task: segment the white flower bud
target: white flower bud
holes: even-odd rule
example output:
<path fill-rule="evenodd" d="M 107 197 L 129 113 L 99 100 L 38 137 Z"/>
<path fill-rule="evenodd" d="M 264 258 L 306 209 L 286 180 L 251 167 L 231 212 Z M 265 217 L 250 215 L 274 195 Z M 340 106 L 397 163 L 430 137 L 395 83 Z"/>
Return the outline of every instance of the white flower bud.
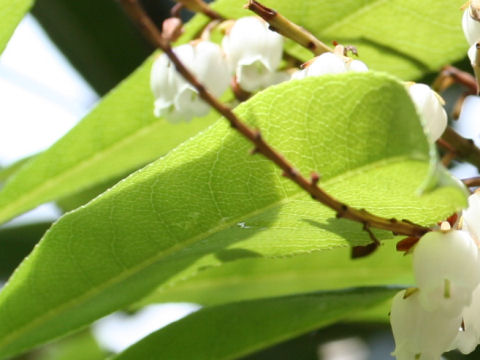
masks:
<path fill-rule="evenodd" d="M 154 114 L 158 117 L 164 116 L 168 121 L 175 122 L 183 120 L 189 120 L 195 116 L 205 116 L 211 108 L 198 95 L 198 93 L 177 71 L 166 55 L 162 54 L 154 62 L 151 73 L 151 88 L 155 98 Z M 219 46 L 207 41 L 200 41 L 195 43 L 182 45 L 175 48 L 174 52 L 185 65 L 208 90 L 215 96 L 221 96 L 229 86 L 230 76 L 227 62 Z"/>
<path fill-rule="evenodd" d="M 368 71 L 368 67 L 360 60 L 355 60 L 333 53 L 327 52 L 318 56 L 306 63 L 304 69 L 293 74 L 292 79 L 301 79 L 306 77 L 317 76 L 328 74 L 332 74 L 343 73 L 349 71 Z"/>
<path fill-rule="evenodd" d="M 464 12 L 462 20 L 462 25 L 464 33 L 468 43 L 472 45 L 478 41 L 480 41 L 480 22 L 472 16 L 470 5 Z"/>
<path fill-rule="evenodd" d="M 414 103 L 418 113 L 424 119 L 426 127 L 431 137 L 432 141 L 438 140 L 445 130 L 448 122 L 448 116 L 441 102 L 440 96 L 433 91 L 429 86 L 420 83 L 411 85 L 408 88 L 409 94 Z"/>
<path fill-rule="evenodd" d="M 420 290 L 419 300 L 424 308 L 428 311 L 438 311 L 445 314 L 460 313 L 463 308 L 471 303 L 472 292 L 480 282 L 480 266 L 478 248 L 469 234 L 461 230 L 452 230 L 445 233 L 432 231 L 422 237 L 414 249 L 413 256 L 413 269 L 417 285 Z"/>
<path fill-rule="evenodd" d="M 405 290 L 398 293 L 393 299 L 390 316 L 392 330 L 396 346 L 393 355 L 399 360 L 439 360 L 442 353 L 449 350 L 457 335 L 462 320 L 460 315 L 448 316 L 440 312 L 430 312 L 425 310 L 422 306 L 419 300 L 421 290 L 409 295 L 405 298 L 406 291 Z"/>
<path fill-rule="evenodd" d="M 283 46 L 283 38 L 276 32 L 269 30 L 268 23 L 257 17 L 245 17 L 236 21 L 232 27 L 223 38 L 222 45 L 232 70 L 236 73 L 238 83 L 242 89 L 252 92 L 268 86 L 272 83 L 272 75 L 277 69 L 282 58 Z"/>

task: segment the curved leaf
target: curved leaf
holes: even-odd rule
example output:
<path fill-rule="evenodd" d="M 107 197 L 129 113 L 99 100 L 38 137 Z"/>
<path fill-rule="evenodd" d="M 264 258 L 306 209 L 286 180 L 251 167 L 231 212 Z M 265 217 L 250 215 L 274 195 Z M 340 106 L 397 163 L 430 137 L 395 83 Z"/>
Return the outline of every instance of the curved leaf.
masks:
<path fill-rule="evenodd" d="M 218 252 L 232 249 L 246 251 L 258 256 L 275 257 L 365 243 L 371 241 L 359 224 L 336 218 L 332 211 L 313 201 L 293 183 L 284 179 L 270 162 L 259 156 L 248 156 L 251 145 L 230 128 L 226 121 L 220 121 L 163 158 L 137 172 L 85 206 L 62 217 L 46 234 L 34 251 L 17 270 L 0 294 L 0 356 L 11 355 L 72 330 L 139 299 L 170 278 L 188 276 L 202 267 L 221 264 Z M 363 207 L 382 216 L 406 218 L 424 224 L 432 224 L 465 206 L 465 189 L 442 171 L 436 180 L 445 185 L 419 196 L 417 189 L 431 177 L 430 148 L 413 105 L 402 84 L 387 75 L 369 72 L 345 74 L 288 82 L 262 92 L 237 108 L 237 113 L 252 125 L 261 129 L 264 137 L 284 154 L 303 173 L 316 169 L 322 174 L 322 187 L 351 206 Z M 388 232 L 378 231 L 377 236 L 384 239 L 393 238 Z"/>
<path fill-rule="evenodd" d="M 29 10 L 33 4 L 34 0 L 0 0 L 0 54 L 4 50 L 8 42 L 18 24 Z"/>
<path fill-rule="evenodd" d="M 339 292 L 306 294 L 280 298 L 272 298 L 246 302 L 235 303 L 202 309 L 148 336 L 113 359 L 120 360 L 149 359 L 202 360 L 220 360 L 235 359 L 266 347 L 347 318 L 353 313 L 361 311 L 380 303 L 395 294 L 396 290 L 385 288 L 369 288 Z"/>

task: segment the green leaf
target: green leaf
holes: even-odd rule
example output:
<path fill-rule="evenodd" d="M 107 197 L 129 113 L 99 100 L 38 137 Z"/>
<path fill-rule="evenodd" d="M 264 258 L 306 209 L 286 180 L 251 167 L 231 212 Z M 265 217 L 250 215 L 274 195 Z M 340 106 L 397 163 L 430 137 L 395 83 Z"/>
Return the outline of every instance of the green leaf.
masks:
<path fill-rule="evenodd" d="M 153 98 L 149 85 L 149 76 L 152 57 L 133 74 L 118 87 L 103 99 L 101 103 L 74 128 L 54 145 L 21 168 L 5 185 L 0 192 L 0 224 L 40 204 L 70 195 L 123 174 L 156 159 L 212 123 L 219 116 L 213 112 L 207 117 L 190 122 L 174 125 L 153 116 Z"/>
<path fill-rule="evenodd" d="M 85 330 L 53 343 L 49 344 L 39 351 L 33 359 L 38 360 L 104 360 L 106 355 L 104 351 L 100 348 L 93 335 L 89 330 Z"/>
<path fill-rule="evenodd" d="M 250 156 L 251 145 L 222 120 L 157 161 L 132 175 L 85 206 L 62 217 L 47 233 L 35 250 L 22 264 L 0 294 L 0 357 L 14 354 L 86 324 L 106 314 L 138 300 L 172 277 L 187 277 L 202 267 L 222 264 L 221 251 L 245 251 L 254 256 L 276 257 L 368 243 L 370 239 L 359 224 L 336 218 L 334 212 L 315 202 L 294 184 L 282 177 L 278 169 L 261 156 Z M 414 107 L 403 85 L 387 75 L 370 72 L 334 75 L 289 82 L 268 89 L 236 108 L 237 115 L 262 130 L 262 135 L 304 174 L 317 169 L 322 175 L 322 187 L 349 205 L 365 208 L 384 217 L 395 216 L 423 224 L 432 224 L 466 205 L 466 190 L 442 171 L 432 178 L 431 152 Z M 418 196 L 418 188 L 433 179 L 444 185 Z M 390 232 L 378 231 L 377 236 L 382 239 L 392 239 Z"/>
<path fill-rule="evenodd" d="M 15 29 L 24 16 L 29 10 L 33 4 L 34 0 L 0 0 L 0 54 L 4 50 L 7 44 Z"/>
<path fill-rule="evenodd" d="M 150 335 L 113 359 L 120 360 L 149 359 L 204 360 L 218 360 L 235 359 L 271 345 L 289 339 L 349 317 L 353 313 L 366 309 L 383 301 L 392 296 L 397 290 L 385 288 L 368 288 L 341 292 L 317 293 L 236 303 L 202 309 Z"/>
<path fill-rule="evenodd" d="M 212 306 L 232 302 L 326 290 L 365 286 L 377 286 L 393 284 L 407 286 L 413 284 L 411 258 L 395 251 L 395 242 L 385 242 L 373 255 L 351 261 L 349 248 L 338 248 L 316 253 L 298 255 L 293 257 L 272 259 L 251 256 L 249 252 L 231 251 L 218 252 L 216 256 L 225 262 L 221 266 L 202 269 L 191 277 L 179 279 L 173 278 L 137 304 L 135 308 L 154 303 L 169 302 L 189 302 Z"/>
<path fill-rule="evenodd" d="M 444 65 L 465 58 L 468 45 L 464 38 L 461 25 L 462 12 L 459 7 L 466 1 L 462 0 L 392 0 L 388 1 L 374 0 L 302 1 L 280 0 L 266 0 L 261 2 L 273 8 L 294 22 L 302 26 L 329 45 L 335 40 L 342 44 L 357 46 L 361 58 L 371 69 L 390 72 L 406 80 L 414 80 L 429 72 L 437 71 Z M 229 17 L 251 16 L 253 13 L 243 9 L 246 0 L 217 0 L 214 5 L 215 9 Z M 288 51 L 306 61 L 312 56 L 309 51 L 304 50 L 292 43 L 288 43 Z M 200 24 L 206 20 L 202 17 L 194 22 Z"/>

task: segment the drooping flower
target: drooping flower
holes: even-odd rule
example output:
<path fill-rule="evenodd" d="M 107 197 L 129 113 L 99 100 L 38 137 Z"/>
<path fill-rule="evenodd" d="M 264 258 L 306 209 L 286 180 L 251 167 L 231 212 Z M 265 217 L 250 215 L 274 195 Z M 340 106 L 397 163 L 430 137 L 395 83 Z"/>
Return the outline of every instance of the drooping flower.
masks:
<path fill-rule="evenodd" d="M 390 316 L 391 325 L 396 347 L 393 355 L 399 360 L 439 360 L 442 353 L 449 350 L 452 346 L 461 325 L 462 319 L 460 314 L 446 315 L 440 312 L 432 312 L 425 310 L 420 301 L 421 290 L 411 293 L 407 295 L 407 290 L 402 290 L 393 299 Z"/>
<path fill-rule="evenodd" d="M 277 79 L 276 72 L 282 58 L 283 48 L 283 38 L 277 33 L 269 29 L 269 24 L 257 17 L 245 17 L 237 20 L 234 24 L 227 32 L 222 42 L 222 46 L 232 70 L 236 75 L 237 82 L 243 90 L 251 92 L 264 88 L 272 84 Z"/>
<path fill-rule="evenodd" d="M 422 237 L 414 249 L 413 256 L 413 268 L 417 286 L 420 290 L 419 295 L 419 300 L 426 311 L 437 311 L 443 314 L 461 313 L 462 309 L 470 304 L 473 292 L 480 282 L 480 264 L 478 247 L 468 232 L 460 230 L 452 230 L 447 232 L 433 231 L 426 234 Z"/>
<path fill-rule="evenodd" d="M 477 43 L 474 43 L 469 49 L 467 54 L 468 54 L 469 59 L 473 67 L 474 66 L 475 66 L 477 54 L 478 48 Z M 478 42 L 480 43 L 480 38 Z"/>
<path fill-rule="evenodd" d="M 432 90 L 428 85 L 417 83 L 408 86 L 409 94 L 414 103 L 418 113 L 422 116 L 425 122 L 425 125 L 431 137 L 432 141 L 438 140 L 445 130 L 448 122 L 448 116 L 442 104 L 442 101 L 439 95 Z"/>
<path fill-rule="evenodd" d="M 470 305 L 465 308 L 462 313 L 463 324 L 463 328 L 458 334 L 454 344 L 454 347 L 459 349 L 463 354 L 468 354 L 472 352 L 480 342 L 480 286 L 477 286 L 472 295 L 472 301 Z"/>
<path fill-rule="evenodd" d="M 185 80 L 177 71 L 166 55 L 162 54 L 154 62 L 151 73 L 151 88 L 155 98 L 154 107 L 154 114 L 158 117 L 165 117 L 168 121 L 175 122 L 183 120 L 189 120 L 193 117 L 206 115 L 209 111 L 209 106 L 199 96 L 195 88 Z M 175 54 L 208 90 L 216 97 L 221 96 L 229 86 L 230 76 L 227 62 L 219 46 L 209 41 L 200 41 L 179 46 L 174 49 Z"/>
<path fill-rule="evenodd" d="M 464 210 L 462 215 L 463 219 L 462 229 L 466 231 L 470 234 L 477 244 L 477 246 L 480 245 L 480 193 L 475 193 L 470 195 L 468 199 L 468 209 Z"/>
<path fill-rule="evenodd" d="M 464 12 L 462 20 L 462 25 L 464 33 L 468 43 L 472 45 L 480 40 L 480 21 L 476 17 L 472 11 L 472 7 L 470 5 Z"/>
<path fill-rule="evenodd" d="M 316 57 L 305 64 L 303 69 L 295 73 L 292 77 L 294 79 L 301 79 L 306 77 L 317 76 L 328 74 L 332 74 L 343 73 L 349 71 L 355 71 L 359 72 L 368 71 L 368 67 L 362 61 L 349 58 L 335 53 L 327 52 Z"/>

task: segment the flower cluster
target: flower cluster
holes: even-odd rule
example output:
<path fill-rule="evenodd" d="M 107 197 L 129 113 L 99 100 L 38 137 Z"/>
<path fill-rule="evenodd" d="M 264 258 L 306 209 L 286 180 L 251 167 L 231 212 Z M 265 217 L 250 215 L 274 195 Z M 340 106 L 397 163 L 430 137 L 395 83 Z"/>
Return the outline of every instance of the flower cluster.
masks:
<path fill-rule="evenodd" d="M 255 91 L 287 78 L 278 75 L 277 69 L 282 59 L 283 45 L 283 37 L 268 29 L 268 24 L 259 18 L 253 17 L 247 17 L 235 21 L 228 29 L 220 47 L 212 42 L 205 40 L 198 40 L 175 48 L 174 52 L 179 58 L 206 88 L 210 92 L 217 97 L 221 96 L 229 86 L 233 75 L 242 89 L 248 91 Z M 209 108 L 203 100 L 199 98 L 197 91 L 178 74 L 175 68 L 166 55 L 162 53 L 153 64 L 151 75 L 151 88 L 155 97 L 154 114 L 158 117 L 162 116 L 173 123 L 181 120 L 188 120 L 196 116 L 202 116 L 208 114 Z"/>
<path fill-rule="evenodd" d="M 394 355 L 400 360 L 413 360 L 440 359 L 442 353 L 457 348 L 464 354 L 471 353 L 480 342 L 480 258 L 479 249 L 480 221 L 480 194 L 474 194 L 469 197 L 469 208 L 463 212 L 461 220 L 451 229 L 449 223 L 443 223 L 440 230 L 430 232 L 423 236 L 413 250 L 413 268 L 417 287 L 399 292 L 393 300 L 390 318 L 396 345 Z"/>

